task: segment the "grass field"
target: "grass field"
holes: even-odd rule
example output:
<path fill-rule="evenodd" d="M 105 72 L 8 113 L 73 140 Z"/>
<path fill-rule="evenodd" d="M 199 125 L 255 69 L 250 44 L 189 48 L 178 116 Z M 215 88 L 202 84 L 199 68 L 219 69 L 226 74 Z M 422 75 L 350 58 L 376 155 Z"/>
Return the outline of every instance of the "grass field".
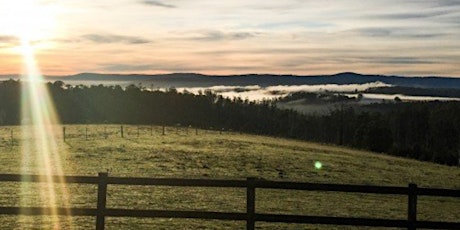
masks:
<path fill-rule="evenodd" d="M 58 140 L 62 164 L 65 175 L 86 175 L 95 176 L 99 172 L 108 171 L 113 176 L 242 179 L 249 177 L 258 177 L 271 180 L 352 184 L 405 186 L 409 183 L 416 183 L 419 187 L 450 188 L 460 189 L 460 168 L 446 166 L 338 147 L 284 139 L 225 132 L 198 130 L 168 127 L 162 136 L 162 127 L 136 126 L 125 126 L 122 139 L 119 125 L 66 126 L 66 141 Z M 407 196 L 349 194 L 330 192 L 325 193 L 258 189 L 256 212 L 271 213 L 406 219 Z M 109 186 L 108 208 L 192 210 L 245 212 L 245 189 L 175 188 L 169 187 Z M 107 218 L 106 229 L 245 229 L 245 222 L 131 218 Z M 21 133 L 20 127 L 2 127 L 0 131 L 0 173 L 10 173 L 19 174 L 23 172 L 34 174 L 39 172 L 36 154 L 31 150 L 29 164 L 26 168 L 22 168 Z M 460 199 L 434 198 L 420 197 L 418 220 L 460 221 Z M 29 206 L 49 206 L 46 201 L 40 200 L 38 191 L 43 184 L 2 183 L 0 187 L 0 206 L 19 206 L 21 197 L 28 197 Z M 50 229 L 52 225 L 50 218 L 32 217 L 0 216 L 0 226 L 4 229 Z M 89 185 L 69 185 L 71 207 L 96 207 L 96 187 Z M 280 224 L 257 223 L 256 227 L 263 229 L 364 229 L 368 228 Z M 94 229 L 94 218 L 73 218 L 75 229 Z M 317 160 L 323 163 L 322 169 L 315 169 L 314 164 Z M 60 218 L 64 225 L 70 223 L 66 218 Z M 13 130 L 13 143 L 11 139 L 11 130 Z"/>

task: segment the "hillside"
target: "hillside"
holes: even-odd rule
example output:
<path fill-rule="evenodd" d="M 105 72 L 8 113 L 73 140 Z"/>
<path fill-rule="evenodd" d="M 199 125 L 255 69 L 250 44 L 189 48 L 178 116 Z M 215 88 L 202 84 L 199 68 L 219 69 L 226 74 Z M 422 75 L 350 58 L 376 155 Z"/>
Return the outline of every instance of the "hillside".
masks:
<path fill-rule="evenodd" d="M 125 138 L 120 138 L 119 125 L 93 125 L 95 126 L 67 126 L 67 142 L 58 141 L 65 175 L 95 175 L 99 172 L 108 170 L 112 176 L 243 179 L 249 176 L 272 180 L 333 183 L 407 186 L 408 183 L 416 183 L 421 187 L 448 188 L 460 189 L 460 168 L 441 165 L 393 157 L 381 154 L 293 140 L 243 134 L 201 130 L 187 129 L 166 128 L 166 135 L 162 135 L 161 127 L 154 127 L 153 133 L 150 126 L 140 127 L 138 136 L 138 126 L 125 127 Z M 406 218 L 406 197 L 351 194 L 306 192 L 290 192 L 276 193 L 270 190 L 260 190 L 260 204 L 256 209 L 261 212 L 283 213 L 390 218 Z M 155 188 L 117 186 L 110 188 L 109 206 L 130 208 L 159 209 L 238 211 L 244 211 L 244 190 L 232 189 L 204 189 L 159 187 Z M 245 223 L 183 220 L 145 219 L 108 219 L 108 229 L 122 229 L 127 228 L 144 229 L 153 224 L 161 228 L 172 229 L 182 226 L 211 229 L 230 229 L 241 228 Z M 420 220 L 440 220 L 459 221 L 459 213 L 452 210 L 460 210 L 460 201 L 440 198 L 420 198 Z M 1 140 L 0 145 L 0 159 L 3 164 L 0 173 L 21 173 L 20 141 L 16 139 L 15 146 L 11 147 L 9 140 L 10 130 L 3 127 L 0 131 Z M 95 204 L 94 189 L 89 186 L 71 186 L 71 191 L 78 194 L 71 197 L 71 203 L 78 207 L 87 207 Z M 1 186 L 0 191 L 0 206 L 15 205 L 20 200 L 18 196 L 4 194 L 18 194 L 19 186 Z M 277 225 L 260 223 L 264 229 L 298 229 L 304 225 Z M 16 220 L 11 217 L 0 217 L 1 226 L 14 225 Z M 92 226 L 92 219 L 81 218 L 74 220 L 82 226 Z M 27 173 L 39 172 L 36 164 L 21 170 Z M 30 151 L 30 162 L 38 162 L 39 158 Z M 313 166 L 316 161 L 322 162 L 323 166 L 319 171 Z M 311 225 L 308 229 L 332 229 Z M 88 127 L 89 140 L 85 140 L 84 131 Z M 20 130 L 15 126 L 14 131 L 15 135 L 20 136 Z M 30 196 L 39 196 L 31 192 Z M 109 134 L 106 140 L 104 133 Z"/>
<path fill-rule="evenodd" d="M 282 85 L 310 85 L 333 84 L 345 85 L 348 84 L 362 84 L 376 82 L 380 82 L 396 86 L 412 87 L 431 88 L 451 88 L 460 89 L 460 78 L 448 77 L 414 77 L 398 76 L 370 75 L 347 72 L 330 75 L 286 75 L 264 74 L 226 75 L 207 75 L 192 73 L 179 73 L 150 75 L 128 74 L 108 74 L 84 73 L 67 76 L 58 76 L 48 77 L 49 80 L 78 81 L 117 81 L 137 83 L 135 82 L 143 82 L 147 87 L 152 84 L 156 87 L 206 87 L 223 85 L 228 86 L 244 86 L 257 85 L 263 87 Z"/>

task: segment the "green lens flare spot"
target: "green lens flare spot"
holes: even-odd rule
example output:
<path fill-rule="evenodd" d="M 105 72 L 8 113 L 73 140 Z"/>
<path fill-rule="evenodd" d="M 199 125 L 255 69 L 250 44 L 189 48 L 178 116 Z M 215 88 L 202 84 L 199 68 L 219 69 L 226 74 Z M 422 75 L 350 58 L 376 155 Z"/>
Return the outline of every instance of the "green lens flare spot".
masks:
<path fill-rule="evenodd" d="M 318 170 L 322 168 L 322 163 L 320 161 L 316 161 L 314 165 L 315 169 L 319 169 Z"/>

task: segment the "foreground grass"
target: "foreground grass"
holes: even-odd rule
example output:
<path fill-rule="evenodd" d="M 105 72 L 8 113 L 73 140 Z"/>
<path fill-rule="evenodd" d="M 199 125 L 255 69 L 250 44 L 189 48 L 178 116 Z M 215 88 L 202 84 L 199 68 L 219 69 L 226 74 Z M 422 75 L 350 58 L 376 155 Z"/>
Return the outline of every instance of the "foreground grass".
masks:
<path fill-rule="evenodd" d="M 214 131 L 194 130 L 167 128 L 164 136 L 161 127 L 142 127 L 130 126 L 124 127 L 124 138 L 120 137 L 120 126 L 66 126 L 67 139 L 58 141 L 63 168 L 66 175 L 95 175 L 102 171 L 108 171 L 112 176 L 199 178 L 242 179 L 249 177 L 257 177 L 269 180 L 354 184 L 407 186 L 408 183 L 416 183 L 419 187 L 450 188 L 460 189 L 460 168 L 446 166 L 337 147 L 284 139 Z M 407 196 L 368 195 L 326 192 L 328 193 L 258 189 L 257 194 L 257 213 L 272 213 L 364 217 L 402 219 L 406 218 Z M 178 188 L 172 187 L 109 186 L 108 208 L 191 210 L 245 212 L 245 189 Z M 107 218 L 107 229 L 243 229 L 245 222 L 133 218 Z M 22 165 L 20 131 L 16 126 L 0 129 L 0 159 L 2 163 L 0 173 L 20 173 Z M 460 199 L 453 199 L 420 197 L 418 220 L 460 221 Z M 27 196 L 31 206 L 49 206 L 46 201 L 41 201 L 38 194 L 41 184 L 27 184 L 27 189 L 22 189 L 19 183 L 5 183 L 0 188 L 0 206 L 18 206 L 22 197 Z M 88 185 L 68 185 L 71 192 L 70 202 L 72 207 L 96 207 L 96 187 Z M 30 217 L 0 216 L 0 225 L 7 229 L 17 229 L 20 221 L 26 227 L 45 229 L 52 228 L 52 222 L 40 217 Z M 265 229 L 330 229 L 334 227 L 302 225 L 257 223 L 258 227 Z M 77 229 L 94 228 L 94 218 L 73 218 Z M 38 172 L 37 157 L 32 150 L 30 164 L 23 172 L 34 174 Z M 316 161 L 322 162 L 324 166 L 320 170 L 313 168 Z M 12 143 L 10 128 L 14 130 Z M 65 223 L 69 222 L 64 218 L 60 218 Z M 343 226 L 336 229 L 348 229 Z"/>

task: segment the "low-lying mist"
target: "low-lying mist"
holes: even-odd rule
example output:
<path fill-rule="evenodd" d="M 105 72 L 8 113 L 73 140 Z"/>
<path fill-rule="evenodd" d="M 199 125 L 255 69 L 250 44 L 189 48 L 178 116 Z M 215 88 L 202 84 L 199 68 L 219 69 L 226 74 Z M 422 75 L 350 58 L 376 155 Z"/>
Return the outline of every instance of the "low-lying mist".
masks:
<path fill-rule="evenodd" d="M 263 87 L 257 85 L 245 86 L 221 86 L 205 87 L 177 88 L 178 91 L 183 92 L 188 92 L 196 94 L 201 92 L 210 91 L 216 94 L 229 98 L 238 98 L 247 99 L 251 101 L 258 101 L 276 99 L 285 97 L 292 93 L 299 92 L 310 92 L 314 93 L 319 92 L 333 92 L 348 93 L 364 91 L 371 88 L 380 87 L 389 87 L 390 85 L 380 82 L 374 82 L 374 83 L 342 85 L 334 84 L 312 85 L 283 85 Z"/>

